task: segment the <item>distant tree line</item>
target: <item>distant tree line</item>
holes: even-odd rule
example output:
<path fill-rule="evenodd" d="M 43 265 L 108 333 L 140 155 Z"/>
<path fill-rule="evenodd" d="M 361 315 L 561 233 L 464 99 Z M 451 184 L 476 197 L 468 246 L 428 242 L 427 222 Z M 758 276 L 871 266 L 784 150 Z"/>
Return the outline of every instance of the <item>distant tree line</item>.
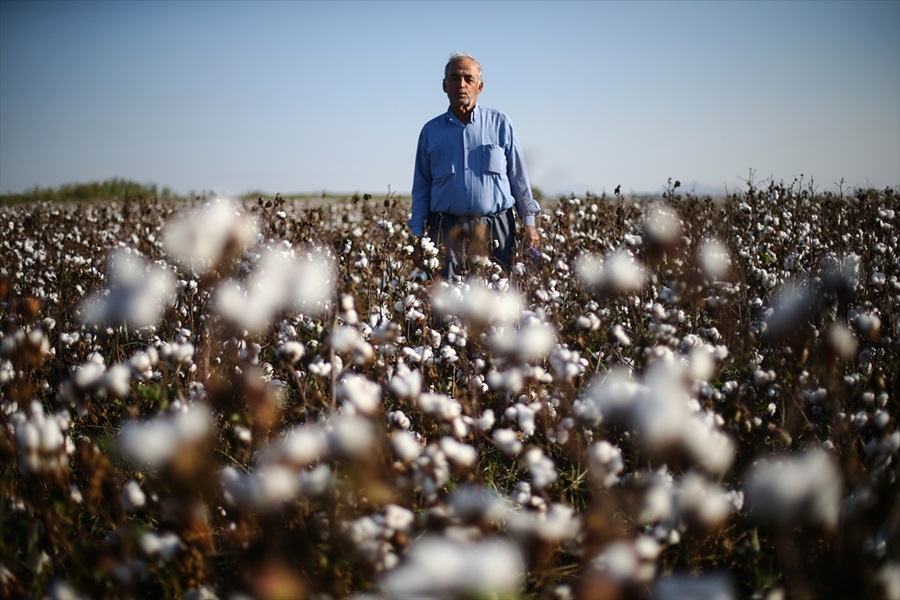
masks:
<path fill-rule="evenodd" d="M 155 184 L 143 184 L 120 178 L 112 178 L 101 182 L 74 183 L 62 185 L 56 188 L 44 188 L 36 186 L 22 193 L 10 193 L 0 195 L 0 205 L 30 202 L 76 202 L 117 199 L 121 200 L 145 198 L 181 198 L 166 186 L 161 189 Z"/>

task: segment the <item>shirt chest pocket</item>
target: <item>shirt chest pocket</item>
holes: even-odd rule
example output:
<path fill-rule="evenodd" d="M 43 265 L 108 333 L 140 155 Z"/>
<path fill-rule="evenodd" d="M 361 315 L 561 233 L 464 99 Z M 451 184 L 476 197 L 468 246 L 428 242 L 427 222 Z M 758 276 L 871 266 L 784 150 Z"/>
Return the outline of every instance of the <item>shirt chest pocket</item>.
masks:
<path fill-rule="evenodd" d="M 485 172 L 500 175 L 505 173 L 507 164 L 506 157 L 503 147 L 493 144 L 487 144 L 482 147 L 482 158 Z"/>

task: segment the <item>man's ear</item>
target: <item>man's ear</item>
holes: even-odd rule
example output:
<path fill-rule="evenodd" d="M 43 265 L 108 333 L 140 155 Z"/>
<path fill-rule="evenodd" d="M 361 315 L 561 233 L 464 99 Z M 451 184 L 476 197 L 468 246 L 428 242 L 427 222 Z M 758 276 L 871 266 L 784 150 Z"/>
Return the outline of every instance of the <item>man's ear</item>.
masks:
<path fill-rule="evenodd" d="M 481 80 L 479 80 L 479 85 L 478 92 L 481 93 L 481 90 L 482 92 L 484 86 L 484 82 Z"/>
<path fill-rule="evenodd" d="M 446 79 L 442 79 L 442 90 L 445 92 L 443 93 L 447 93 L 447 86 Z"/>

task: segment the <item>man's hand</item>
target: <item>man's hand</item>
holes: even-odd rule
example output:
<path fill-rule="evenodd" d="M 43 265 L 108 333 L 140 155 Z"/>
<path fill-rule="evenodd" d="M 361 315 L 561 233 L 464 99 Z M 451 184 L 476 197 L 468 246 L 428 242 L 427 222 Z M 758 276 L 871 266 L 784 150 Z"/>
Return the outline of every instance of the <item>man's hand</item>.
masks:
<path fill-rule="evenodd" d="M 540 246 L 540 237 L 538 232 L 535 226 L 529 225 L 524 225 L 524 237 L 523 241 L 525 246 L 529 246 L 538 250 Z"/>

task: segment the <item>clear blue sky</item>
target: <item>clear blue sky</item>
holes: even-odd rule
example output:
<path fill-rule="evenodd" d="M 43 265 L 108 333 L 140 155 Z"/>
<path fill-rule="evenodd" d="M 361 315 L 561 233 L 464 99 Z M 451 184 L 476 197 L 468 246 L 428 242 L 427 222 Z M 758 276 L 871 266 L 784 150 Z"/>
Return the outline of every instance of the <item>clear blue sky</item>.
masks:
<path fill-rule="evenodd" d="M 180 192 L 211 190 L 234 194 L 260 189 L 270 193 L 410 191 L 416 138 L 423 123 L 448 107 L 440 85 L 445 60 L 454 50 L 473 54 L 483 64 L 485 86 L 479 103 L 509 113 L 520 135 L 533 185 L 551 194 L 613 191 L 658 192 L 670 176 L 697 190 L 742 187 L 751 167 L 758 178 L 789 182 L 801 174 L 831 191 L 842 176 L 850 187 L 900 185 L 900 1 L 867 2 L 418 2 L 24 2 L 0 0 L 0 192 L 119 177 L 166 186 Z"/>

